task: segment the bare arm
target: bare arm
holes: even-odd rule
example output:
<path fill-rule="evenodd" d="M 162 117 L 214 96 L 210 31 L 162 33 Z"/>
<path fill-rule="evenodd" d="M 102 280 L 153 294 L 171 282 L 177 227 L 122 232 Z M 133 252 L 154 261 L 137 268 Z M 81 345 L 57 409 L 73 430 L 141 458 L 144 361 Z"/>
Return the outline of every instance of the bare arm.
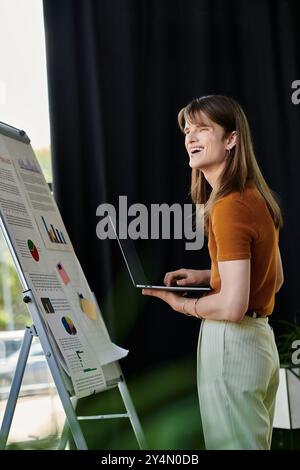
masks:
<path fill-rule="evenodd" d="M 143 294 L 159 297 L 170 305 L 176 311 L 198 317 L 214 320 L 225 320 L 235 322 L 241 321 L 248 308 L 250 287 L 250 259 L 244 260 L 236 260 L 219 262 L 218 266 L 221 279 L 221 291 L 218 293 L 199 298 L 199 301 L 195 298 L 185 298 L 172 292 L 147 289 L 143 289 Z"/>
<path fill-rule="evenodd" d="M 275 291 L 277 293 L 280 289 L 284 281 L 284 277 L 282 263 L 280 251 L 278 246 L 277 259 L 277 275 Z"/>
<path fill-rule="evenodd" d="M 236 322 L 241 321 L 248 308 L 249 303 L 250 283 L 250 259 L 246 260 L 237 260 L 218 262 L 218 266 L 221 279 L 221 289 L 219 293 L 200 298 L 197 302 L 195 312 L 195 299 L 189 299 L 187 304 L 184 309 L 187 313 L 207 319 L 216 320 L 226 320 Z"/>

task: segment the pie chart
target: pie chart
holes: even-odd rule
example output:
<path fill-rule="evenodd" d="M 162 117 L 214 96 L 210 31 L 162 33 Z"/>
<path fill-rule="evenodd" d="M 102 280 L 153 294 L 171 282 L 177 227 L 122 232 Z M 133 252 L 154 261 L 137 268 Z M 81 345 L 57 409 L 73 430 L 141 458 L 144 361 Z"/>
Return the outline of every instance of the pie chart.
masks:
<path fill-rule="evenodd" d="M 39 254 L 37 249 L 35 245 L 32 240 L 28 240 L 27 243 L 29 249 L 32 257 L 34 260 L 38 262 L 39 260 Z"/>
<path fill-rule="evenodd" d="M 62 317 L 61 321 L 67 333 L 71 335 L 76 335 L 77 331 L 71 318 L 66 316 L 67 317 Z"/>

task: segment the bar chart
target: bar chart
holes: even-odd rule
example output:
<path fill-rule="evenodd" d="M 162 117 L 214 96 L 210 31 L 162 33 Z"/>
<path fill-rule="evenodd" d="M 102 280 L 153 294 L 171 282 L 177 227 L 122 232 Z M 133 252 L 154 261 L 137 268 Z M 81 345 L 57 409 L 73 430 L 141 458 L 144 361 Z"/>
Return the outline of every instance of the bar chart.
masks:
<path fill-rule="evenodd" d="M 51 224 L 47 224 L 45 219 L 42 215 L 41 217 L 42 221 L 51 243 L 62 244 L 67 244 L 65 237 L 62 231 L 54 227 L 54 225 L 50 223 Z"/>

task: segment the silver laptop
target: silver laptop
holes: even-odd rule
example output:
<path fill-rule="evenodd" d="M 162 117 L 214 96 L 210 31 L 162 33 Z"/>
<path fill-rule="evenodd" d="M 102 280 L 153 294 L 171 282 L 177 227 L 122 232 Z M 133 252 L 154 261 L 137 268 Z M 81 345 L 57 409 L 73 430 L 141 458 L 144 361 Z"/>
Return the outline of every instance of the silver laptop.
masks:
<path fill-rule="evenodd" d="M 185 292 L 198 293 L 203 293 L 206 291 L 210 291 L 211 287 L 209 285 L 187 286 L 176 286 L 154 285 L 150 284 L 147 280 L 139 258 L 133 243 L 131 239 L 119 239 L 114 221 L 109 217 L 112 228 L 117 240 L 127 268 L 132 282 L 135 287 L 140 289 L 147 288 L 162 290 Z"/>

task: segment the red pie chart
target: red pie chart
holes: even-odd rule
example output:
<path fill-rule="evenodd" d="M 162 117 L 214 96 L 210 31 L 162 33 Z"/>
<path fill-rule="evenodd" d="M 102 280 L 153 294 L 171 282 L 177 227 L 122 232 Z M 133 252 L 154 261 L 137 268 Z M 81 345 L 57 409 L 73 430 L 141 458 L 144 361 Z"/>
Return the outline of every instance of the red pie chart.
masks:
<path fill-rule="evenodd" d="M 29 250 L 30 250 L 31 255 L 35 261 L 39 262 L 39 254 L 37 249 L 32 240 L 28 240 L 27 242 Z"/>

